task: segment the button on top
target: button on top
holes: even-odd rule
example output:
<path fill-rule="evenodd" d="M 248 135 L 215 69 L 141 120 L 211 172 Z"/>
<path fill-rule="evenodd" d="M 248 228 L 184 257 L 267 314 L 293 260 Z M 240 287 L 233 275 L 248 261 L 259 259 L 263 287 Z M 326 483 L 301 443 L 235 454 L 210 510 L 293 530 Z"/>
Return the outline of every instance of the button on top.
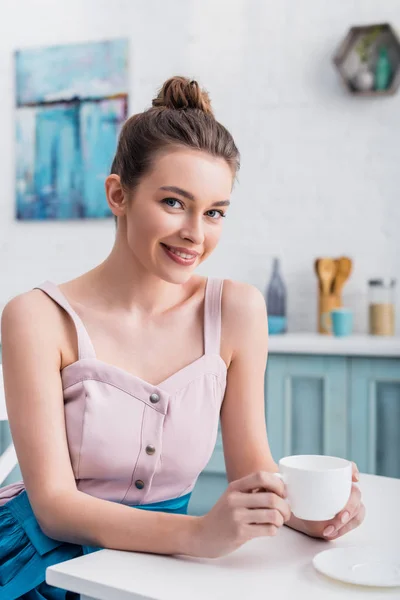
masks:
<path fill-rule="evenodd" d="M 153 455 L 155 452 L 155 447 L 151 445 L 147 445 L 149 446 L 146 446 L 146 453 L 149 455 Z"/>
<path fill-rule="evenodd" d="M 141 489 L 145 488 L 144 487 L 144 482 L 141 480 L 136 480 L 135 483 L 136 488 Z"/>
<path fill-rule="evenodd" d="M 152 393 L 150 396 L 150 400 L 152 403 L 156 403 L 159 402 L 160 398 L 158 394 L 156 393 Z"/>

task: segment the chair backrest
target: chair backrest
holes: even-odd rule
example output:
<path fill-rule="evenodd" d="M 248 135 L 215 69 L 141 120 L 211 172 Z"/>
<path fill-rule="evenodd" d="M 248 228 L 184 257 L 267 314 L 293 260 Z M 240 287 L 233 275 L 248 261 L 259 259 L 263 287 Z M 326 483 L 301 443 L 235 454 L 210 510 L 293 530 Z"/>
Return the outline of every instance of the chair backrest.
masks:
<path fill-rule="evenodd" d="M 0 365 L 0 421 L 8 421 L 7 411 L 6 408 L 5 397 L 3 379 L 3 374 L 2 365 Z"/>
<path fill-rule="evenodd" d="M 0 456 L 0 484 L 2 484 L 17 464 L 17 458 L 13 444 L 11 443 L 5 451 Z M 3 379 L 3 374 L 2 367 L 0 364 L 0 421 L 8 421 L 7 409 L 6 408 L 4 388 Z M 0 444 L 1 442 L 1 436 L 0 438 Z M 1 445 L 0 450 L 1 452 Z"/>

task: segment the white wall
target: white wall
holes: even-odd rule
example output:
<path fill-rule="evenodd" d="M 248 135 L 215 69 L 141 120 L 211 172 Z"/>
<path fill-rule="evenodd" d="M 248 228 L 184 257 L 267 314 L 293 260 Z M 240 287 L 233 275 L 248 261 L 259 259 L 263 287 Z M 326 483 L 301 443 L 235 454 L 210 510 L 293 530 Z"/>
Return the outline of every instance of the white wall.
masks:
<path fill-rule="evenodd" d="M 288 289 L 289 328 L 293 330 L 315 329 L 316 287 L 313 263 L 316 256 L 349 254 L 355 261 L 355 272 L 345 290 L 344 301 L 356 310 L 356 331 L 366 330 L 366 280 L 371 276 L 400 275 L 400 203 L 398 198 L 400 154 L 398 135 L 400 127 L 400 95 L 381 99 L 354 99 L 343 90 L 331 63 L 332 55 L 350 25 L 386 21 L 400 27 L 400 0 L 359 0 L 343 1 L 321 0 L 159 0 L 57 0 L 2 0 L 0 35 L 0 179 L 3 188 L 0 198 L 0 303 L 48 278 L 60 283 L 91 268 L 105 257 L 113 244 L 114 221 L 50 222 L 14 222 L 14 106 L 13 51 L 20 48 L 130 36 L 131 40 L 131 113 L 145 109 L 162 81 L 175 73 L 195 77 L 210 90 L 216 116 L 233 132 L 242 154 L 242 168 L 221 244 L 211 259 L 201 267 L 201 272 L 247 281 L 264 290 L 270 273 L 271 256 L 281 255 Z"/>

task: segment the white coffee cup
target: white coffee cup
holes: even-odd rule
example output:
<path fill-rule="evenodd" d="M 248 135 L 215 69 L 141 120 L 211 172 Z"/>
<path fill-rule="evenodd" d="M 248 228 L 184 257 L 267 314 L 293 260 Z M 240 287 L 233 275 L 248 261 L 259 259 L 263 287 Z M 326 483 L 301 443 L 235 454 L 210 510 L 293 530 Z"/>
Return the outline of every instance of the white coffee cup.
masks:
<path fill-rule="evenodd" d="M 287 501 L 293 514 L 297 517 L 304 520 L 321 521 L 330 520 L 345 507 L 350 497 L 352 485 L 352 463 L 345 459 L 337 457 L 320 455 L 295 455 L 279 459 L 279 467 L 280 473 L 275 473 L 285 484 L 287 491 Z"/>

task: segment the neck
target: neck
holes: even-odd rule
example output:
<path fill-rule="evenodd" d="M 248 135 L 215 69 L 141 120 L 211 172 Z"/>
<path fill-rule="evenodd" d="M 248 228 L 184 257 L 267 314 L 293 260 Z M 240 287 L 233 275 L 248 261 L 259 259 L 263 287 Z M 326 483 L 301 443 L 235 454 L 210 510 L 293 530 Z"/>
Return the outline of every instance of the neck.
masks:
<path fill-rule="evenodd" d="M 160 315 L 177 305 L 190 295 L 192 286 L 191 279 L 187 282 L 180 284 L 170 283 L 150 272 L 138 261 L 122 237 L 117 235 L 113 249 L 105 261 L 83 276 L 101 306 L 107 305 L 111 308 L 129 312 L 136 311 L 149 317 Z"/>

